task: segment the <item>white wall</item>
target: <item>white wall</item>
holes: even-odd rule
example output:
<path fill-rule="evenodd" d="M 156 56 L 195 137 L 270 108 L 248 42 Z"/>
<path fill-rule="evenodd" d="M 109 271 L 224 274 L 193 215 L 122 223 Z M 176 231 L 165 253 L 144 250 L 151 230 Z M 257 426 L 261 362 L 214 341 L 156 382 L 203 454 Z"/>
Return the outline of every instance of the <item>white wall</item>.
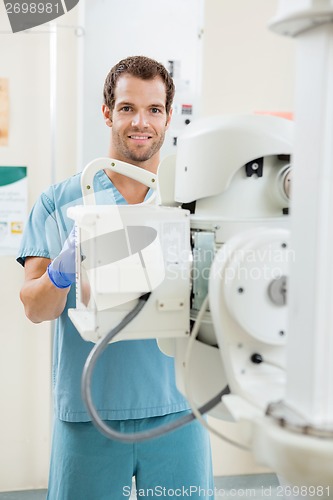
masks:
<path fill-rule="evenodd" d="M 105 78 L 111 67 L 124 57 L 135 55 L 144 55 L 156 59 L 167 67 L 169 59 L 180 61 L 180 81 L 176 86 L 176 100 L 182 85 L 186 87 L 182 97 L 191 101 L 195 100 L 199 92 L 201 65 L 201 40 L 198 35 L 201 28 L 203 5 L 203 0 L 140 0 L 127 0 L 123 2 L 116 0 L 85 0 L 80 4 L 85 27 L 82 82 L 83 86 L 82 104 L 84 111 L 81 124 L 82 142 L 82 152 L 81 169 L 90 161 L 97 157 L 107 155 L 109 146 L 109 132 L 102 119 L 101 108 L 103 101 L 103 86 Z M 162 150 L 162 155 L 169 143 L 169 132 Z M 172 128 L 178 119 L 175 115 L 170 127 Z M 166 154 L 174 153 L 173 149 L 167 148 Z M 189 82 L 187 87 L 185 82 Z"/>
<path fill-rule="evenodd" d="M 276 12 L 277 0 L 205 0 L 204 34 L 203 41 L 202 108 L 203 115 L 211 115 L 231 113 L 249 113 L 257 111 L 269 111 L 288 112 L 293 111 L 294 40 L 276 35 L 268 30 L 267 25 Z M 212 435 L 213 462 L 215 476 L 268 472 L 267 469 L 256 464 L 251 454 L 229 445 Z M 232 423 L 221 422 L 215 419 L 209 419 L 214 427 L 237 441 L 238 434 Z"/>
<path fill-rule="evenodd" d="M 1 339 L 0 360 L 0 491 L 6 491 L 47 487 L 51 416 L 51 345 L 50 322 L 34 325 L 25 318 L 23 307 L 19 299 L 19 290 L 23 280 L 23 268 L 15 262 L 15 256 L 2 256 L 0 260 L 1 283 L 0 288 L 0 335 Z M 76 109 L 75 102 L 68 103 L 76 94 L 72 88 L 72 77 L 65 78 L 63 73 L 76 62 L 73 53 L 73 30 L 64 30 L 65 34 L 59 33 L 58 45 L 62 55 L 59 70 L 61 98 L 58 108 L 59 125 L 56 141 L 57 153 L 54 157 L 55 173 L 51 172 L 52 147 L 50 117 L 50 36 L 45 27 L 37 29 L 35 34 L 20 33 L 12 34 L 2 1 L 0 7 L 0 76 L 9 80 L 10 111 L 9 136 L 9 146 L 0 148 L 0 166 L 15 166 L 20 165 L 28 167 L 28 204 L 30 209 L 40 192 L 54 180 L 62 178 L 76 171 L 75 151 Z M 69 13 L 66 22 L 70 22 Z"/>

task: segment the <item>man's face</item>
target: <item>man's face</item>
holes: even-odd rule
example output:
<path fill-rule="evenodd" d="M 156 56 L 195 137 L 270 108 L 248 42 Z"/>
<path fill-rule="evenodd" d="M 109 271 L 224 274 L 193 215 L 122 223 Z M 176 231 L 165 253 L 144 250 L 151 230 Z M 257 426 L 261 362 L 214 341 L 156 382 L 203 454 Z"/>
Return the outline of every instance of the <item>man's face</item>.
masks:
<path fill-rule="evenodd" d="M 130 163 L 140 163 L 158 157 L 171 117 L 171 113 L 167 116 L 165 107 L 166 97 L 166 91 L 164 81 L 159 77 L 149 80 L 144 80 L 125 74 L 120 77 L 117 83 L 115 91 L 115 104 L 111 115 L 107 107 L 103 106 L 103 115 L 107 118 L 106 122 L 111 128 L 112 139 L 111 144 L 111 156 Z"/>

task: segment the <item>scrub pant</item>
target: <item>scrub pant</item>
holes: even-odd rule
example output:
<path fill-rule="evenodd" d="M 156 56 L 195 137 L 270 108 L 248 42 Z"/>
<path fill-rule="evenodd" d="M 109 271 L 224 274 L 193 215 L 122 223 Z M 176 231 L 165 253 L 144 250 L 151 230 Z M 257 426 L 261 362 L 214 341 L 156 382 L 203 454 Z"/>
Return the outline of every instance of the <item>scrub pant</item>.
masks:
<path fill-rule="evenodd" d="M 209 436 L 207 431 L 199 422 L 195 421 L 161 437 L 138 443 L 124 443 L 106 438 L 89 422 L 72 423 L 56 420 L 54 424 L 48 495 L 46 500 L 122 500 L 131 498 L 132 476 L 135 476 L 137 498 L 187 498 L 205 500 L 214 499 L 214 489 Z M 187 413 L 187 411 L 159 417 L 107 422 L 111 427 L 119 432 L 140 432 L 172 421 Z"/>

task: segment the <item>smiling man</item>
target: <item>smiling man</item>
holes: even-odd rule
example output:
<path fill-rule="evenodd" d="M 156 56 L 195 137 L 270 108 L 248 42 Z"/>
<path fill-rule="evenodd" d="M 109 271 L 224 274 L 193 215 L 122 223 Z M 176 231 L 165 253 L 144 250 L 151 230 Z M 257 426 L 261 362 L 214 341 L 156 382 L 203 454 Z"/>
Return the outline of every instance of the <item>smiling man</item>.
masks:
<path fill-rule="evenodd" d="M 74 269 L 73 237 L 71 231 L 73 222 L 65 216 L 68 206 L 82 203 L 80 185 L 80 173 L 42 193 L 32 210 L 18 258 L 19 262 L 25 266 L 25 282 L 20 292 L 27 317 L 36 323 L 56 318 L 53 356 L 54 421 L 48 496 L 48 500 L 120 500 L 129 495 L 134 475 L 139 496 L 161 497 L 160 491 L 191 491 L 191 499 L 213 498 L 213 484 L 209 437 L 206 430 L 196 421 L 160 438 L 133 445 L 109 440 L 98 432 L 92 424 L 82 401 L 80 387 L 83 367 L 92 345 L 82 339 L 68 317 L 68 307 L 75 307 L 75 292 L 74 273 L 62 273 L 61 269 Z M 94 404 L 100 415 L 113 428 L 122 432 L 139 432 L 164 424 L 180 417 L 189 411 L 189 405 L 176 388 L 173 359 L 159 351 L 156 340 L 119 341 L 110 344 L 99 361 L 93 383 Z M 174 95 L 174 83 L 164 66 L 149 58 L 138 56 L 124 59 L 111 69 L 105 81 L 102 111 L 106 124 L 110 129 L 110 157 L 130 163 L 155 173 L 160 162 L 160 151 L 171 117 L 171 106 Z M 140 183 L 112 171 L 107 170 L 96 173 L 94 184 L 97 202 L 103 204 L 134 204 L 142 202 L 148 194 L 148 188 Z"/>
<path fill-rule="evenodd" d="M 104 104 L 102 109 L 108 125 L 112 127 L 112 137 L 110 151 L 110 155 L 117 154 L 138 163 L 141 167 L 156 170 L 158 165 L 160 149 L 164 141 L 165 132 L 169 125 L 171 118 L 171 108 L 167 112 L 165 98 L 166 91 L 165 85 L 161 77 L 157 76 L 150 80 L 143 80 L 137 77 L 129 75 L 124 75 L 118 80 L 114 98 L 109 105 Z"/>
<path fill-rule="evenodd" d="M 113 158 L 134 164 L 152 172 L 156 173 L 160 159 L 160 149 L 163 144 L 166 131 L 170 123 L 172 112 L 171 106 L 174 94 L 173 81 L 163 66 L 152 65 L 149 58 L 129 58 L 125 61 L 121 61 L 116 69 L 111 70 L 106 79 L 104 89 L 104 103 L 102 110 L 106 123 L 111 129 L 109 156 Z M 115 172 L 105 171 L 112 182 L 123 195 L 129 203 L 138 203 L 144 200 L 148 188 Z"/>

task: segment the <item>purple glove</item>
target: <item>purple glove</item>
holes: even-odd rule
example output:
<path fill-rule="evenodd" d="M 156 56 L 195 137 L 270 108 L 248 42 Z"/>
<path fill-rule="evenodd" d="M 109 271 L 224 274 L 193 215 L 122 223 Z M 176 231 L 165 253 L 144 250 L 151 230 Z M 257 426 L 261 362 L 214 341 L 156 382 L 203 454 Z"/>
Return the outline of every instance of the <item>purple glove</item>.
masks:
<path fill-rule="evenodd" d="M 66 240 L 60 253 L 49 265 L 47 271 L 49 277 L 52 283 L 58 288 L 66 288 L 72 285 L 75 280 L 76 273 L 75 264 L 75 232 L 74 227 Z"/>

